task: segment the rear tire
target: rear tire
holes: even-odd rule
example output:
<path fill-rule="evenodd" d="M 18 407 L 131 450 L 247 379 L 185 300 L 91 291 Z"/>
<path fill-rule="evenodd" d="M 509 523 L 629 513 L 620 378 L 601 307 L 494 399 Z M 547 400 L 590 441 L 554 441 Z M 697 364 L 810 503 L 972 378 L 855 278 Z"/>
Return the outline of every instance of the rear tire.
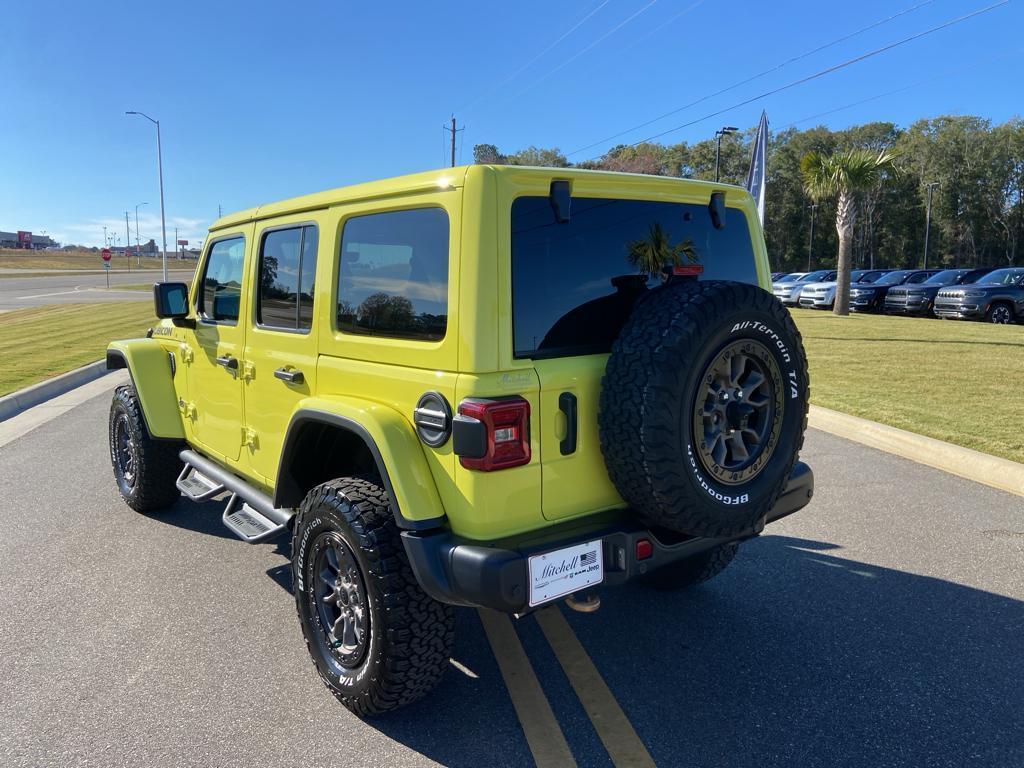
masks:
<path fill-rule="evenodd" d="M 699 555 L 662 567 L 643 577 L 644 583 L 656 589 L 665 590 L 685 589 L 707 581 L 721 573 L 734 559 L 739 547 L 739 542 L 730 542 L 716 547 Z"/>
<path fill-rule="evenodd" d="M 422 590 L 409 565 L 386 491 L 375 477 L 351 477 L 329 481 L 309 491 L 300 508 L 293 533 L 293 577 L 297 611 L 309 654 L 324 684 L 344 706 L 360 717 L 393 711 L 424 696 L 435 687 L 448 666 L 454 639 L 454 608 L 433 600 Z"/>
<path fill-rule="evenodd" d="M 150 512 L 164 509 L 174 504 L 180 496 L 175 482 L 183 467 L 179 454 L 182 444 L 175 440 L 156 440 L 149 435 L 135 388 L 130 385 L 122 385 L 115 390 L 111 405 L 108 424 L 109 445 L 112 465 L 120 494 L 129 507 L 139 512 Z"/>

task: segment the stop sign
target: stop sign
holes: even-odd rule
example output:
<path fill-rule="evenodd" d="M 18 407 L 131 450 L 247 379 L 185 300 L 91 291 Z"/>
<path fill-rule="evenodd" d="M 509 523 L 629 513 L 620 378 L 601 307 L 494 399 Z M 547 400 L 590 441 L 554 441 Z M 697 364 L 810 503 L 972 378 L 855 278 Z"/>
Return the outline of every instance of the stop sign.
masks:
<path fill-rule="evenodd" d="M 102 259 L 108 263 L 111 259 L 111 252 L 109 248 L 104 248 L 101 252 Z"/>

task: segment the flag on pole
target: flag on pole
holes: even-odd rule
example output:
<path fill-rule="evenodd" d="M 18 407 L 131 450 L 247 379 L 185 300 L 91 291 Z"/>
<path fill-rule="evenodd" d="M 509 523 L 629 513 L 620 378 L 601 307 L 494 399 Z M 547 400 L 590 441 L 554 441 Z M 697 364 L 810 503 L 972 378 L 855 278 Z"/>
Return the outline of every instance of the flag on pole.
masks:
<path fill-rule="evenodd" d="M 753 145 L 751 160 L 746 187 L 754 198 L 757 207 L 760 220 L 763 226 L 764 220 L 765 202 L 766 166 L 768 125 L 767 114 L 763 110 Z"/>

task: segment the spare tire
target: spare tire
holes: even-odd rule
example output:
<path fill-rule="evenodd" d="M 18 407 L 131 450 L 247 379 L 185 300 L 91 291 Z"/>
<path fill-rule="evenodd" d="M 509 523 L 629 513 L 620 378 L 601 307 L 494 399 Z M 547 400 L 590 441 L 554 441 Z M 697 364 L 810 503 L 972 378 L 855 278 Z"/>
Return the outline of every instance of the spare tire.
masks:
<path fill-rule="evenodd" d="M 602 383 L 599 418 L 601 448 L 610 478 L 625 501 L 647 523 L 694 536 L 721 537 L 745 533 L 764 518 L 784 488 L 802 447 L 809 395 L 807 365 L 801 339 L 789 313 L 773 295 L 753 285 L 725 281 L 671 282 L 652 291 L 638 302 L 614 344 Z"/>

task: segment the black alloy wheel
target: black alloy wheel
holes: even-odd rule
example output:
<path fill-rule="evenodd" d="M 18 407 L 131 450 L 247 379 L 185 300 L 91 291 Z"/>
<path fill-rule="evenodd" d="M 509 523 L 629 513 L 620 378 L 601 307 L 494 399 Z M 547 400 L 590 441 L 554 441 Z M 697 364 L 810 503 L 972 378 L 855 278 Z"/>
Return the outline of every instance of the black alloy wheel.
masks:
<path fill-rule="evenodd" d="M 764 466 L 778 442 L 783 406 L 781 373 L 772 354 L 758 341 L 743 339 L 727 345 L 710 361 L 701 378 L 705 388 L 695 396 L 692 421 L 694 443 L 697 447 L 700 461 L 705 470 L 725 485 L 735 485 L 753 478 Z"/>

